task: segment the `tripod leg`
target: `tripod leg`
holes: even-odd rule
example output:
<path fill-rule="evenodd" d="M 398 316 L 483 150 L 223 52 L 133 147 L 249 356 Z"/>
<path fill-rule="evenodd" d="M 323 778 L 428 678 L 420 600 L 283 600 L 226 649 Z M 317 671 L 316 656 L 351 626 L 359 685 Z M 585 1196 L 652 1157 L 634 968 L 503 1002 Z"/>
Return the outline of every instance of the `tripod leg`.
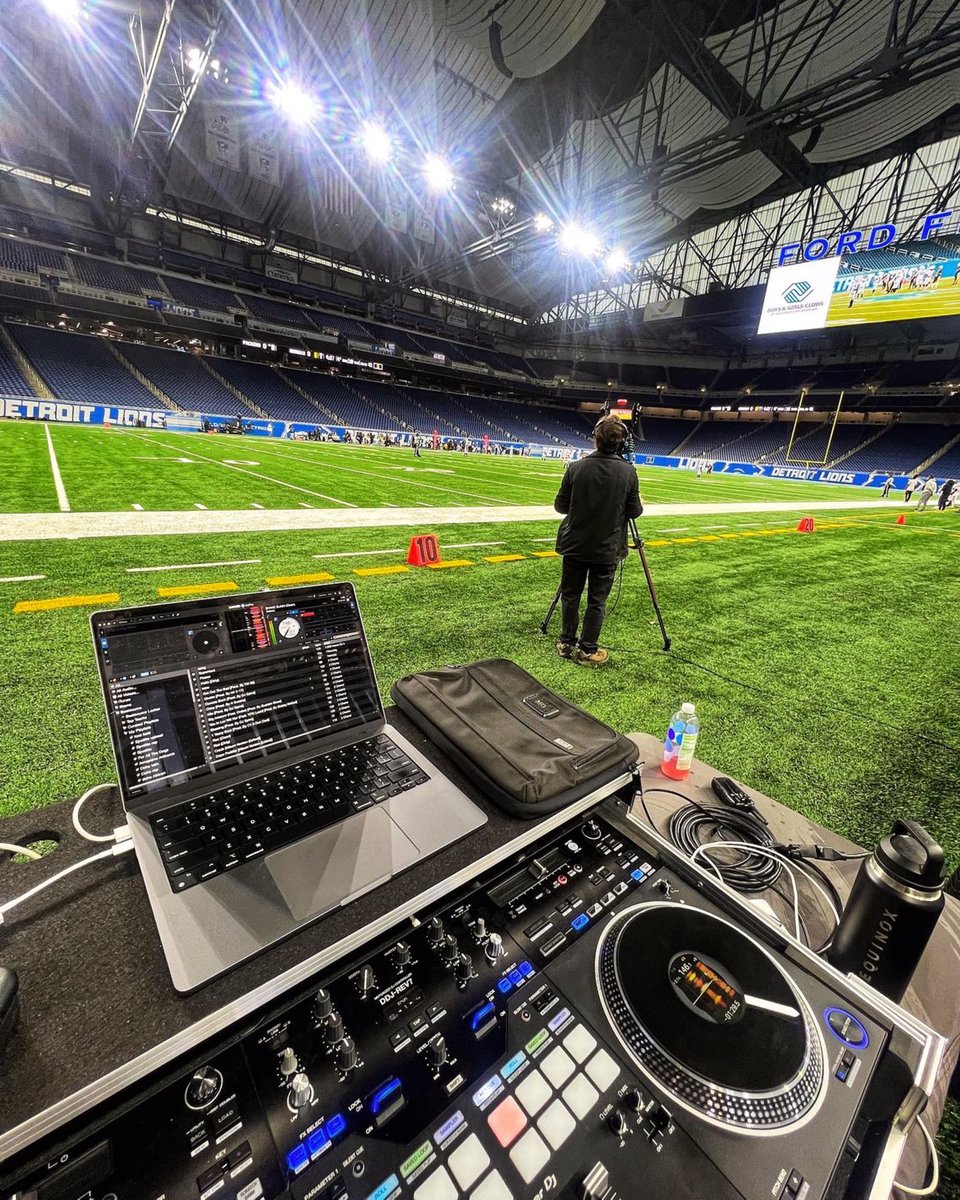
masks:
<path fill-rule="evenodd" d="M 659 603 L 655 586 L 644 551 L 643 542 L 634 520 L 630 520 L 629 526 L 638 553 L 663 641 L 663 646 L 665 653 L 671 649 L 671 640 L 667 633 Z"/>
<path fill-rule="evenodd" d="M 558 586 L 556 593 L 551 602 L 546 614 L 539 627 L 540 631 L 543 636 L 547 635 L 550 622 L 559 603 L 561 595 L 561 590 Z"/>

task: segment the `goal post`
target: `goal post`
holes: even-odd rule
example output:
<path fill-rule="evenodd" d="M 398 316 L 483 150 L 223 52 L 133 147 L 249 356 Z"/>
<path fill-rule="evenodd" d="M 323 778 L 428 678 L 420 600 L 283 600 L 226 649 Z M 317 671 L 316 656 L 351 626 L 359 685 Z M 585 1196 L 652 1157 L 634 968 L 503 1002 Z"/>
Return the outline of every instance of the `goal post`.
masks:
<path fill-rule="evenodd" d="M 799 400 L 797 410 L 790 437 L 786 450 L 785 463 L 793 465 L 802 465 L 806 467 L 822 467 L 828 463 L 838 421 L 845 395 L 845 391 L 841 389 L 833 416 L 827 441 L 825 445 L 822 458 L 816 459 L 793 456 L 793 448 L 798 439 L 797 434 L 800 417 L 804 409 L 804 402 L 808 394 L 807 389 L 802 389 Z"/>

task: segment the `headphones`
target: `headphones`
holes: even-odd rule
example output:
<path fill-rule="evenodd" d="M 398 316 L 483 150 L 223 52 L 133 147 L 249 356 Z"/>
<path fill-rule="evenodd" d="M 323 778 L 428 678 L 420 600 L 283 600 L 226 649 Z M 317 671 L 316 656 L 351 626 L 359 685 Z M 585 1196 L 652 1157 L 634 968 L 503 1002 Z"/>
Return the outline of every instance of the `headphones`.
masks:
<path fill-rule="evenodd" d="M 620 453 L 627 442 L 629 437 L 629 433 L 624 423 L 618 419 L 614 418 L 616 422 L 616 426 L 618 433 L 618 445 L 615 452 Z M 603 421 L 609 419 L 609 413 L 598 422 L 598 426 Z M 596 426 L 594 431 L 596 433 Z"/>

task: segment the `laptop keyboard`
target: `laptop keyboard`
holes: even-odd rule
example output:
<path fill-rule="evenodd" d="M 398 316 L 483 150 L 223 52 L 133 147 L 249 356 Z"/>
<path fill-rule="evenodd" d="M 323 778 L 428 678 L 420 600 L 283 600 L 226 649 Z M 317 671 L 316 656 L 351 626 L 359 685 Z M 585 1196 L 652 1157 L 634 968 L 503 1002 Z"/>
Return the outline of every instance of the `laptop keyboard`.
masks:
<path fill-rule="evenodd" d="M 299 763 L 158 812 L 149 819 L 173 890 L 178 893 L 313 833 L 430 779 L 386 734 Z"/>

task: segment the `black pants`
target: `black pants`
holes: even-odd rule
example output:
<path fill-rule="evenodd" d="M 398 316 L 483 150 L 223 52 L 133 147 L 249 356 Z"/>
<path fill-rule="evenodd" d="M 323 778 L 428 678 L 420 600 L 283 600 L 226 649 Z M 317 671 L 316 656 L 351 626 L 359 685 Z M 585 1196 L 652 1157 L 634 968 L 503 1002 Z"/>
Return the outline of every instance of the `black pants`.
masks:
<path fill-rule="evenodd" d="M 585 562 L 564 556 L 560 586 L 562 625 L 560 640 L 573 644 L 577 642 L 580 603 L 585 584 L 587 588 L 587 603 L 579 639 L 580 647 L 589 653 L 596 651 L 605 613 L 605 605 L 613 584 L 618 564 L 599 564 Z"/>

